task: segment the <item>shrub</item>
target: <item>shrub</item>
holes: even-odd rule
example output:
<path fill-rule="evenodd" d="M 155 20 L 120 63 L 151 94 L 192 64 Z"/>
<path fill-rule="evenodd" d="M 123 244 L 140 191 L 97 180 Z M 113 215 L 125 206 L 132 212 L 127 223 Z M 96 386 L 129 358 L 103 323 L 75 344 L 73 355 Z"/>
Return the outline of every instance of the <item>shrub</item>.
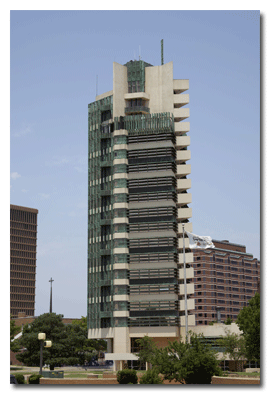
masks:
<path fill-rule="evenodd" d="M 118 371 L 117 374 L 117 380 L 119 384 L 129 384 L 129 383 L 133 384 L 137 384 L 138 380 L 137 374 L 135 370 L 125 369 L 124 370 Z"/>
<path fill-rule="evenodd" d="M 224 322 L 225 325 L 231 325 L 233 321 L 232 320 L 229 316 Z"/>
<path fill-rule="evenodd" d="M 163 384 L 163 381 L 161 377 L 159 376 L 158 371 L 157 371 L 154 369 L 150 370 L 149 370 L 141 377 L 140 381 L 140 384 Z"/>
<path fill-rule="evenodd" d="M 16 378 L 18 384 L 25 384 L 25 382 L 24 375 L 20 373 L 16 373 L 18 374 L 15 374 L 15 378 Z"/>
<path fill-rule="evenodd" d="M 38 374 L 32 374 L 29 378 L 29 384 L 40 384 L 40 378 L 43 377 L 42 375 Z"/>
<path fill-rule="evenodd" d="M 185 383 L 188 384 L 211 384 L 212 376 L 222 376 L 223 374 L 220 368 L 219 367 L 213 368 L 211 365 L 207 364 L 207 360 L 205 363 L 197 364 L 199 365 L 194 365 L 194 369 L 188 373 L 187 377 L 185 379 Z"/>

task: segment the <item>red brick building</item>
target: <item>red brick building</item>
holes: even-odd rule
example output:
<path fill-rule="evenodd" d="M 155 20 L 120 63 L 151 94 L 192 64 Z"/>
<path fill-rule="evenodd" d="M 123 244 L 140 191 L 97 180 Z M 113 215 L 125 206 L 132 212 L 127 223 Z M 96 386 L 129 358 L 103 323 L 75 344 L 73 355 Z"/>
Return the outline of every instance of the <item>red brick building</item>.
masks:
<path fill-rule="evenodd" d="M 14 205 L 10 205 L 10 313 L 13 317 L 17 317 L 19 312 L 24 312 L 28 316 L 34 316 L 35 308 L 35 294 L 36 272 L 36 255 L 37 233 L 37 218 L 38 210 Z"/>
<path fill-rule="evenodd" d="M 234 322 L 242 308 L 248 305 L 249 299 L 253 297 L 255 293 L 259 291 L 260 275 L 260 262 L 250 254 L 246 253 L 246 247 L 242 245 L 230 243 L 229 241 L 221 241 L 213 240 L 215 248 L 193 250 L 194 256 L 194 279 L 195 317 L 196 325 L 207 325 L 213 321 L 217 321 L 218 317 L 217 311 L 220 311 L 221 322 L 224 322 L 229 316 Z"/>

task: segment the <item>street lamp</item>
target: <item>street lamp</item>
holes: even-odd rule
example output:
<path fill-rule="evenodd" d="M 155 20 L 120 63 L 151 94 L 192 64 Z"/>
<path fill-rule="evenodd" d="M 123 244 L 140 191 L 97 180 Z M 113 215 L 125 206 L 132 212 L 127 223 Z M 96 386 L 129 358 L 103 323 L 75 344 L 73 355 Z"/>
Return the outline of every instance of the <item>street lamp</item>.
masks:
<path fill-rule="evenodd" d="M 43 346 L 46 347 L 51 347 L 52 345 L 52 341 L 48 340 L 49 341 L 45 341 L 46 337 L 46 334 L 44 333 L 38 333 L 38 338 L 40 341 L 40 370 L 39 374 L 42 375 L 43 356 Z"/>

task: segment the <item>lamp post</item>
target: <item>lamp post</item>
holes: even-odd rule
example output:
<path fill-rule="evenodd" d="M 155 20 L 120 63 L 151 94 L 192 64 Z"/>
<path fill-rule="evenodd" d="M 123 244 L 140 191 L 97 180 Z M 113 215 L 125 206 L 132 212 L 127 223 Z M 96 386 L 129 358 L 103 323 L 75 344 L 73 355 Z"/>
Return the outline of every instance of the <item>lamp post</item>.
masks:
<path fill-rule="evenodd" d="M 40 370 L 39 374 L 42 375 L 43 356 L 43 346 L 46 347 L 51 347 L 52 345 L 52 341 L 45 341 L 46 337 L 46 334 L 44 333 L 40 333 L 38 334 L 38 338 L 40 341 Z M 45 346 L 44 344 L 45 342 Z"/>

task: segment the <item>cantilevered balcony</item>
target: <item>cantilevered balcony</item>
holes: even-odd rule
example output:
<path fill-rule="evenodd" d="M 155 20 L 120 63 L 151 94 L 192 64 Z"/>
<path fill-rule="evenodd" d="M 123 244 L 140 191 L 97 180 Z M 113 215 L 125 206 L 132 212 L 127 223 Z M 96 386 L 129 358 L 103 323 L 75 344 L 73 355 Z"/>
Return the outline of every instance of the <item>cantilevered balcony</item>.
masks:
<path fill-rule="evenodd" d="M 135 92 L 133 93 L 127 93 L 124 95 L 124 99 L 127 100 L 137 99 L 150 100 L 150 95 L 145 92 Z"/>
<path fill-rule="evenodd" d="M 179 122 L 189 117 L 190 115 L 189 108 L 174 108 L 174 112 L 173 110 L 174 116 L 174 120 L 175 122 Z"/>
<path fill-rule="evenodd" d="M 178 208 L 178 219 L 184 219 L 191 218 L 192 216 L 192 208 Z"/>
<path fill-rule="evenodd" d="M 195 300 L 193 299 L 188 299 L 187 302 L 187 309 L 190 310 L 194 310 L 195 308 Z M 180 300 L 179 303 L 179 310 L 181 311 L 185 311 L 185 300 Z"/>
<path fill-rule="evenodd" d="M 187 79 L 174 79 L 173 82 L 173 88 L 174 94 L 178 94 L 182 93 L 187 90 L 189 89 L 189 80 Z"/>
<path fill-rule="evenodd" d="M 176 177 L 180 177 L 188 175 L 191 173 L 191 165 L 189 164 L 179 164 L 181 165 L 177 165 L 177 172 Z"/>
<path fill-rule="evenodd" d="M 188 315 L 188 319 L 187 317 L 188 322 L 188 326 L 195 326 L 195 315 Z M 185 316 L 180 316 L 180 325 L 181 327 L 185 327 Z"/>
<path fill-rule="evenodd" d="M 190 204 L 192 201 L 192 194 L 190 193 L 179 193 L 177 196 L 177 204 Z"/>
<path fill-rule="evenodd" d="M 187 252 L 189 253 L 185 253 L 185 258 L 186 264 L 192 264 L 194 259 L 193 253 L 191 252 Z M 179 254 L 178 257 L 178 263 L 182 265 L 184 264 L 183 254 Z"/>
<path fill-rule="evenodd" d="M 173 95 L 174 108 L 179 108 L 189 103 L 189 94 L 177 94 Z"/>
<path fill-rule="evenodd" d="M 194 271 L 193 267 L 188 267 L 190 268 L 186 268 L 186 279 L 190 279 L 194 278 Z M 178 271 L 178 279 L 183 280 L 184 280 L 184 268 L 180 268 Z"/>
<path fill-rule="evenodd" d="M 177 179 L 177 191 L 186 190 L 191 188 L 191 179 Z"/>
<path fill-rule="evenodd" d="M 181 148 L 186 147 L 190 145 L 190 137 L 188 136 L 177 136 L 176 139 L 176 149 L 179 148 L 177 149 Z"/>
<path fill-rule="evenodd" d="M 189 283 L 188 285 L 187 283 L 187 294 L 194 294 L 194 285 L 193 283 Z M 179 293 L 180 295 L 184 295 L 185 294 L 184 285 L 185 284 L 180 284 L 179 287 Z"/>
<path fill-rule="evenodd" d="M 142 114 L 147 114 L 151 111 L 150 110 L 148 106 L 148 100 L 145 100 L 145 98 L 139 97 L 134 97 L 136 98 L 131 98 L 127 100 L 126 101 L 125 115 Z"/>
<path fill-rule="evenodd" d="M 191 151 L 189 150 L 177 150 L 176 153 L 176 161 L 177 165 L 178 163 L 187 161 L 191 159 Z"/>
<path fill-rule="evenodd" d="M 178 238 L 178 247 L 179 249 L 183 249 L 183 238 Z M 189 248 L 189 240 L 188 238 L 184 238 L 185 242 L 185 247 L 186 249 Z"/>
<path fill-rule="evenodd" d="M 187 222 L 189 223 L 184 223 L 184 227 L 185 231 L 192 232 L 193 230 L 193 226 L 191 222 Z M 179 235 L 181 233 L 182 235 L 183 231 L 183 228 L 182 223 L 178 222 L 178 231 Z"/>
<path fill-rule="evenodd" d="M 181 135 L 185 133 L 190 131 L 190 122 L 175 122 L 174 124 L 175 134 L 177 135 Z"/>

